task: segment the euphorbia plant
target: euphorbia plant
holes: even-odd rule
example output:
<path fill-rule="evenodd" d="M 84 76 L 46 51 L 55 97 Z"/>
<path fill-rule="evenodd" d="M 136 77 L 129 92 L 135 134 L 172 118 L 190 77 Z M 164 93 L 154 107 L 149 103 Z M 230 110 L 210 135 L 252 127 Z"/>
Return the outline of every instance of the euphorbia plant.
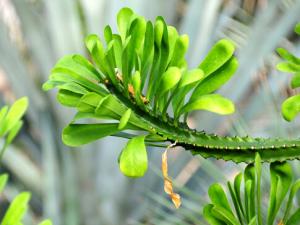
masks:
<path fill-rule="evenodd" d="M 128 8 L 122 8 L 118 14 L 117 21 L 119 33 L 113 33 L 109 25 L 104 28 L 104 42 L 95 34 L 88 35 L 85 40 L 86 47 L 90 54 L 91 61 L 77 54 L 66 56 L 59 60 L 51 72 L 49 79 L 43 86 L 44 90 L 58 88 L 57 100 L 63 105 L 75 108 L 77 112 L 70 124 L 63 131 L 62 138 L 65 144 L 71 146 L 80 146 L 107 136 L 115 136 L 129 139 L 119 158 L 120 169 L 126 175 L 132 177 L 139 177 L 144 175 L 147 169 L 147 155 L 146 146 L 180 146 L 190 151 L 194 154 L 199 154 L 206 158 L 210 157 L 238 162 L 253 163 L 256 155 L 260 155 L 262 162 L 276 162 L 300 158 L 300 139 L 291 140 L 275 138 L 225 137 L 198 131 L 189 128 L 186 122 L 187 117 L 190 112 L 196 110 L 205 110 L 222 115 L 232 114 L 235 109 L 234 104 L 228 99 L 214 92 L 230 79 L 238 67 L 238 62 L 234 54 L 235 46 L 230 40 L 224 39 L 217 42 L 197 68 L 189 69 L 185 57 L 188 46 L 188 35 L 179 35 L 175 28 L 167 25 L 162 17 L 157 17 L 154 23 L 147 21 Z"/>

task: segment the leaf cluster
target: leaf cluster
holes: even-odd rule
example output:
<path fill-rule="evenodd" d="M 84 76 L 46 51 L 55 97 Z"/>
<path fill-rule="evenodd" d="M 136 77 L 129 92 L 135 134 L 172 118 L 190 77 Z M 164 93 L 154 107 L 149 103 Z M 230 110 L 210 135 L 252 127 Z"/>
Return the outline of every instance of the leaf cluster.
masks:
<path fill-rule="evenodd" d="M 249 164 L 245 169 L 244 173 L 240 173 L 235 177 L 232 185 L 231 181 L 227 183 L 231 198 L 234 207 L 231 206 L 227 197 L 221 185 L 217 183 L 210 186 L 208 193 L 211 201 L 212 202 L 204 207 L 203 212 L 205 219 L 212 225 L 241 225 L 245 224 L 254 225 L 260 225 L 264 224 L 271 225 L 275 224 L 290 225 L 294 225 L 299 224 L 300 218 L 300 208 L 293 210 L 293 201 L 294 197 L 300 188 L 300 179 L 293 183 L 292 182 L 293 175 L 291 165 L 287 162 L 276 162 L 270 164 L 270 180 L 271 180 L 268 210 L 267 214 L 266 221 L 263 221 L 261 205 L 261 182 L 262 166 L 259 154 L 256 154 L 255 164 Z M 279 208 L 284 209 L 284 214 L 283 218 L 278 218 L 277 223 L 275 223 Z M 244 195 L 242 198 L 242 190 L 241 192 L 242 182 L 244 189 Z M 289 191 L 289 195 L 285 205 L 283 203 L 287 196 Z"/>
<path fill-rule="evenodd" d="M 125 147 L 119 158 L 121 171 L 126 175 L 134 177 L 143 175 L 146 170 L 147 154 L 145 150 L 145 143 L 165 141 L 163 137 L 157 135 L 158 131 L 149 123 L 148 117 L 177 127 L 187 118 L 187 114 L 194 110 L 206 110 L 223 115 L 234 113 L 234 104 L 229 100 L 214 92 L 227 82 L 237 69 L 238 64 L 234 55 L 234 46 L 231 41 L 223 39 L 216 43 L 196 69 L 188 70 L 185 56 L 188 46 L 188 35 L 179 35 L 175 28 L 167 25 L 162 17 L 157 17 L 154 23 L 136 14 L 130 8 L 122 8 L 117 16 L 118 33 L 113 33 L 110 26 L 106 26 L 104 30 L 104 42 L 95 34 L 88 35 L 84 41 L 93 63 L 79 55 L 68 55 L 59 60 L 53 69 L 48 81 L 43 85 L 44 90 L 58 88 L 57 100 L 63 105 L 76 108 L 77 112 L 71 124 L 63 130 L 63 142 L 70 146 L 77 146 L 91 142 L 103 137 L 111 135 L 132 138 Z M 146 135 L 138 136 L 131 134 L 129 130 L 138 131 L 146 131 Z M 98 122 L 82 123 L 82 119 L 91 119 Z M 133 167 L 140 168 L 135 171 Z"/>
<path fill-rule="evenodd" d="M 278 53 L 284 61 L 277 64 L 277 69 L 283 72 L 293 73 L 293 76 L 291 80 L 291 87 L 294 89 L 300 87 L 300 58 L 294 55 L 290 52 L 287 50 L 282 48 L 278 48 L 277 51 Z M 283 102 L 282 107 L 282 114 L 285 120 L 290 121 L 292 121 L 297 115 L 300 111 L 300 96 L 298 93 L 297 95 L 290 97 Z M 295 31 L 299 36 L 300 34 L 300 23 L 298 23 L 295 27 Z"/>

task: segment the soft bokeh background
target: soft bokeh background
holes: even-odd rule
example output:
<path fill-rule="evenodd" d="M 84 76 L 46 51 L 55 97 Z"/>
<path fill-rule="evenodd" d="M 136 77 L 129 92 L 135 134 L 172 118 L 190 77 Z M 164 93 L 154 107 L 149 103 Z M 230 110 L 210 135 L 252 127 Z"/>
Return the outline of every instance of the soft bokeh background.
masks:
<path fill-rule="evenodd" d="M 59 105 L 55 99 L 55 91 L 44 93 L 41 89 L 41 84 L 46 80 L 50 70 L 58 59 L 66 54 L 76 53 L 85 54 L 83 38 L 87 33 L 96 33 L 101 35 L 105 25 L 109 24 L 116 30 L 116 14 L 121 7 L 127 6 L 149 19 L 154 20 L 156 16 L 163 15 L 167 22 L 190 36 L 190 47 L 187 57 L 190 67 L 196 67 L 215 41 L 226 36 L 236 42 L 237 50 L 236 54 L 240 62 L 239 70 L 232 80 L 219 91 L 234 101 L 238 110 L 234 115 L 225 117 L 203 112 L 192 114 L 189 122 L 191 126 L 224 135 L 238 135 L 299 137 L 299 119 L 291 123 L 284 122 L 280 114 L 280 107 L 282 100 L 294 92 L 287 87 L 291 76 L 277 72 L 274 68 L 279 59 L 275 52 L 276 47 L 282 46 L 300 55 L 300 40 L 292 31 L 294 26 L 300 19 L 300 0 L 115 0 L 0 0 L 0 105 L 11 103 L 17 98 L 26 95 L 30 100 L 30 107 L 26 117 L 25 125 L 13 146 L 8 149 L 5 155 L 1 172 L 8 172 L 11 176 L 10 182 L 3 195 L 9 201 L 18 191 L 27 190 L 32 191 L 31 209 L 26 218 L 27 224 L 34 224 L 42 218 L 51 218 L 55 225 L 98 225 L 143 224 L 204 224 L 201 214 L 203 205 L 207 200 L 206 194 L 209 184 L 216 182 L 225 183 L 225 179 L 231 179 L 244 166 L 212 160 L 205 160 L 200 157 L 192 157 L 189 153 L 179 149 L 169 152 L 169 170 L 176 184 L 176 189 L 183 197 L 183 206 L 176 211 L 163 191 L 163 183 L 160 170 L 160 159 L 163 149 L 149 148 L 150 168 L 146 176 L 137 180 L 125 178 L 118 170 L 117 157 L 125 141 L 117 138 L 107 138 L 78 149 L 72 149 L 63 145 L 60 138 L 61 130 L 71 118 L 74 112 Z M 299 175 L 299 163 L 294 163 L 295 171 Z M 5 202 L 2 201 L 1 210 L 5 209 Z"/>

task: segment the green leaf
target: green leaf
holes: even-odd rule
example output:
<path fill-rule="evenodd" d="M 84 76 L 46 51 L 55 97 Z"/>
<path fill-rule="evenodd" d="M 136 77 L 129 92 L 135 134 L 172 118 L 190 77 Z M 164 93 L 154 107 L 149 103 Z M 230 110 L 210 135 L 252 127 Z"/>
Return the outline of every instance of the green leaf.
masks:
<path fill-rule="evenodd" d="M 199 82 L 204 76 L 204 74 L 202 70 L 200 69 L 195 69 L 187 71 L 186 71 L 182 76 L 178 85 L 178 88 L 181 88 L 185 86 L 189 85 L 193 83 Z"/>
<path fill-rule="evenodd" d="M 298 208 L 295 213 L 294 212 L 286 223 L 285 225 L 298 225 L 300 220 L 300 208 Z M 299 29 L 299 33 L 300 35 L 300 31 Z"/>
<path fill-rule="evenodd" d="M 52 222 L 50 220 L 46 220 L 42 222 L 38 225 L 52 225 Z"/>
<path fill-rule="evenodd" d="M 203 215 L 206 221 L 211 225 L 227 225 L 226 223 L 221 220 L 220 220 L 213 215 L 212 210 L 214 206 L 213 204 L 210 204 L 206 205 L 203 209 Z"/>
<path fill-rule="evenodd" d="M 221 207 L 227 210 L 233 215 L 231 208 L 225 193 L 221 185 L 217 183 L 215 183 L 209 187 L 208 194 L 213 204 L 213 205 Z"/>
<path fill-rule="evenodd" d="M 192 100 L 198 97 L 198 96 L 211 93 L 217 90 L 224 84 L 229 80 L 236 71 L 238 67 L 238 62 L 236 58 L 235 57 L 231 57 L 226 63 L 217 70 L 212 73 L 208 76 L 207 76 L 198 84 L 193 93 L 190 99 L 191 100 Z"/>
<path fill-rule="evenodd" d="M 15 127 L 12 127 L 7 136 L 5 145 L 9 145 L 13 140 L 19 132 L 23 124 L 23 122 L 22 121 L 18 121 L 14 126 Z"/>
<path fill-rule="evenodd" d="M 122 8 L 119 12 L 117 16 L 117 18 L 118 30 L 121 36 L 123 43 L 125 42 L 127 31 L 129 28 L 131 21 L 131 19 L 134 14 L 134 12 L 129 8 Z"/>
<path fill-rule="evenodd" d="M 237 202 L 241 211 L 242 215 L 245 216 L 245 213 L 244 208 L 242 204 L 241 195 L 241 184 L 243 177 L 243 173 L 239 173 L 239 174 L 235 176 L 234 183 L 234 189 L 235 195 L 237 199 Z"/>
<path fill-rule="evenodd" d="M 98 36 L 94 34 L 89 34 L 85 39 L 85 43 L 88 50 L 89 51 L 94 62 L 101 71 L 101 72 L 105 74 L 107 73 L 106 68 L 104 61 L 105 55 L 105 51 L 102 43 Z"/>
<path fill-rule="evenodd" d="M 162 96 L 168 91 L 176 85 L 179 81 L 181 77 L 181 72 L 179 68 L 175 67 L 169 67 L 167 71 L 162 75 L 159 86 L 158 91 L 158 97 Z"/>
<path fill-rule="evenodd" d="M 234 204 L 235 210 L 239 220 L 242 225 L 242 221 L 244 220 L 242 220 L 241 207 L 240 209 L 236 194 L 234 191 L 230 182 L 227 182 L 228 189 L 229 189 L 233 204 Z"/>
<path fill-rule="evenodd" d="M 248 225 L 256 225 L 257 216 L 254 216 L 250 221 Z"/>
<path fill-rule="evenodd" d="M 2 221 L 1 225 L 11 225 L 20 224 L 23 217 L 28 207 L 28 203 L 30 199 L 30 193 L 26 192 L 24 192 L 15 197 L 15 198 L 10 205 Z"/>
<path fill-rule="evenodd" d="M 276 68 L 280 71 L 284 72 L 295 73 L 300 72 L 300 64 L 296 64 L 292 62 L 281 62 L 276 65 Z"/>
<path fill-rule="evenodd" d="M 300 64 L 300 58 L 297 57 L 285 49 L 281 48 L 277 48 L 276 50 L 277 52 L 282 58 L 295 64 Z"/>
<path fill-rule="evenodd" d="M 125 175 L 129 177 L 133 177 L 135 178 L 144 176 L 147 170 L 148 164 L 147 154 L 146 147 L 144 142 L 145 136 L 137 136 L 139 137 L 135 137 L 128 141 L 127 145 L 125 147 L 122 151 L 119 160 L 120 160 L 119 165 L 121 172 Z"/>
<path fill-rule="evenodd" d="M 8 175 L 6 174 L 4 174 L 0 176 L 0 192 L 1 194 L 8 180 Z"/>
<path fill-rule="evenodd" d="M 177 40 L 175 44 L 172 57 L 170 61 L 170 66 L 176 66 L 181 68 L 185 67 L 185 61 L 184 57 L 187 51 L 189 43 L 189 39 L 188 35 L 181 35 Z"/>
<path fill-rule="evenodd" d="M 228 225 L 240 225 L 239 221 L 235 218 L 231 211 L 219 206 L 215 205 L 212 209 L 212 214 L 219 219 L 223 221 Z"/>
<path fill-rule="evenodd" d="M 79 101 L 82 96 L 83 95 L 79 94 L 66 90 L 60 89 L 57 94 L 57 99 L 62 105 L 70 107 L 76 107 Z"/>
<path fill-rule="evenodd" d="M 246 211 L 247 221 L 250 222 L 251 218 L 253 218 L 255 215 L 255 208 L 256 210 L 255 201 L 255 188 L 256 184 L 255 173 L 255 168 L 253 164 L 248 164 L 246 168 L 245 167 L 244 176 L 245 190 L 245 207 Z"/>
<path fill-rule="evenodd" d="M 0 137 L 4 135 L 15 126 L 24 114 L 26 112 L 28 105 L 28 99 L 27 97 L 23 97 L 19 99 L 10 107 L 10 108 L 6 116 L 2 126 L 0 128 Z"/>
<path fill-rule="evenodd" d="M 143 102 L 141 100 L 141 79 L 140 72 L 138 71 L 136 71 L 134 75 L 132 77 L 132 83 L 134 91 L 134 97 L 136 101 L 139 105 L 143 105 Z"/>
<path fill-rule="evenodd" d="M 275 162 L 277 163 L 271 163 L 270 167 L 271 179 L 270 198 L 268 212 L 267 223 L 268 225 L 272 225 L 274 221 L 278 211 L 290 187 L 292 180 L 292 169 L 289 163 L 285 162 L 281 163 L 279 162 Z"/>
<path fill-rule="evenodd" d="M 118 129 L 121 130 L 125 128 L 130 118 L 132 112 L 131 109 L 128 109 L 123 115 L 120 120 L 120 122 L 118 126 Z"/>
<path fill-rule="evenodd" d="M 77 108 L 79 112 L 94 112 L 99 103 L 103 98 L 102 96 L 98 95 L 98 94 L 93 92 L 89 92 L 81 97 L 79 101 L 78 100 Z"/>
<path fill-rule="evenodd" d="M 300 179 L 296 181 L 291 188 L 287 204 L 283 220 L 283 222 L 285 225 L 287 221 L 290 214 L 291 209 L 293 205 L 293 199 L 297 192 L 299 191 L 300 187 Z"/>
<path fill-rule="evenodd" d="M 295 95 L 285 100 L 282 105 L 282 114 L 285 120 L 290 121 L 292 121 L 297 115 L 300 111 L 300 95 Z"/>
<path fill-rule="evenodd" d="M 256 210 L 257 208 L 256 213 L 257 217 L 258 225 L 262 225 L 261 201 L 261 169 L 262 165 L 261 162 L 261 158 L 258 152 L 255 157 L 255 164 L 256 182 L 256 204 L 257 202 Z"/>
<path fill-rule="evenodd" d="M 294 29 L 295 32 L 300 35 L 300 23 L 296 24 L 296 25 Z"/>
<path fill-rule="evenodd" d="M 149 20 L 146 25 L 145 37 L 143 49 L 142 61 L 141 64 L 142 64 L 141 69 L 141 88 L 143 88 L 149 71 L 153 60 L 154 48 L 154 32 L 152 23 Z"/>
<path fill-rule="evenodd" d="M 106 123 L 104 124 L 71 124 L 66 127 L 63 129 L 62 138 L 63 141 L 66 145 L 74 147 L 90 143 L 90 142 L 95 141 L 99 139 L 116 133 L 119 132 L 118 125 L 120 124 L 114 123 Z"/>
<path fill-rule="evenodd" d="M 222 39 L 215 44 L 204 59 L 199 66 L 199 68 L 203 70 L 206 77 L 212 73 L 217 70 L 231 58 L 233 54 L 235 49 L 234 45 L 230 40 Z"/>
<path fill-rule="evenodd" d="M 181 114 L 196 110 L 205 110 L 219 114 L 224 115 L 233 113 L 235 110 L 234 104 L 229 100 L 225 98 L 218 94 L 207 94 L 209 95 L 204 95 L 200 96 L 196 99 L 193 101 L 187 103 L 181 110 L 180 114 Z"/>
<path fill-rule="evenodd" d="M 110 26 L 108 24 L 106 27 L 105 25 L 104 32 L 104 37 L 107 44 L 108 44 L 112 41 L 113 37 L 112 30 Z"/>
<path fill-rule="evenodd" d="M 296 73 L 292 78 L 291 83 L 292 88 L 295 88 L 300 87 L 300 73 Z"/>

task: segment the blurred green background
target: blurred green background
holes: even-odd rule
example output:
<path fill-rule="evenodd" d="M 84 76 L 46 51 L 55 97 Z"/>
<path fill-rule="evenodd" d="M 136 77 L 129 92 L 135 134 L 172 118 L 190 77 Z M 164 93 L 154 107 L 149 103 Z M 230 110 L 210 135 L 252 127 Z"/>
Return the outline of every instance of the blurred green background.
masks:
<path fill-rule="evenodd" d="M 160 166 L 163 149 L 149 148 L 150 168 L 145 177 L 138 180 L 126 178 L 119 172 L 117 157 L 124 143 L 121 139 L 110 137 L 78 149 L 65 147 L 60 140 L 61 130 L 71 118 L 74 112 L 59 105 L 55 99 L 55 91 L 44 93 L 41 88 L 55 62 L 64 55 L 74 53 L 86 54 L 83 40 L 86 34 L 95 33 L 102 36 L 104 26 L 109 23 L 116 32 L 116 15 L 120 8 L 126 6 L 149 19 L 154 20 L 156 16 L 161 15 L 166 19 L 167 23 L 176 27 L 180 33 L 187 33 L 190 38 L 190 46 L 187 56 L 189 67 L 196 67 L 215 41 L 221 38 L 230 38 L 236 43 L 237 49 L 236 54 L 240 63 L 239 71 L 219 92 L 236 102 L 237 112 L 231 116 L 218 116 L 212 113 L 200 112 L 192 114 L 189 120 L 189 126 L 224 135 L 235 135 L 299 137 L 299 119 L 291 123 L 284 122 L 280 114 L 280 105 L 285 98 L 296 91 L 289 89 L 290 76 L 277 72 L 274 68 L 279 59 L 275 52 L 276 47 L 284 47 L 300 56 L 300 39 L 293 32 L 294 25 L 300 21 L 300 0 L 107 0 L 0 0 L 0 105 L 12 103 L 15 99 L 27 95 L 30 100 L 30 107 L 25 119 L 25 125 L 14 143 L 5 153 L 0 173 L 6 172 L 10 174 L 10 181 L 0 201 L 0 217 L 7 206 L 7 202 L 21 190 L 28 190 L 32 192 L 31 208 L 26 217 L 26 224 L 34 224 L 42 218 L 52 218 L 54 225 L 78 225 L 169 224 L 205 224 L 201 216 L 202 207 L 207 200 L 206 193 L 209 185 L 214 182 L 225 183 L 226 179 L 231 179 L 244 165 L 193 157 L 182 149 L 177 149 L 169 152 L 169 166 L 170 174 L 176 184 L 176 191 L 182 195 L 183 205 L 179 210 L 175 210 L 168 197 L 164 194 Z M 300 176 L 300 163 L 294 162 L 296 176 Z M 264 179 L 264 192 L 267 192 L 268 180 Z"/>

